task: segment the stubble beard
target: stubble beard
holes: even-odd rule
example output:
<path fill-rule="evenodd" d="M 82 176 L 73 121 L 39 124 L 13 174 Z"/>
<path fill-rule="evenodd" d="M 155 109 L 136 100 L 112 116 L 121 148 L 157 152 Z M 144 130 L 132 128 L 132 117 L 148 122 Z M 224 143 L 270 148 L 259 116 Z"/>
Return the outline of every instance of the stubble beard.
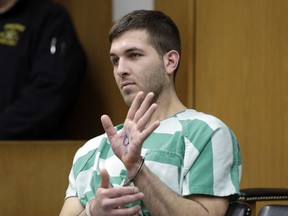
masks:
<path fill-rule="evenodd" d="M 149 75 L 143 79 L 144 81 L 144 86 L 139 88 L 139 91 L 136 92 L 129 90 L 122 92 L 121 93 L 126 105 L 130 107 L 137 93 L 142 90 L 145 96 L 146 95 L 150 92 L 154 92 L 154 97 L 152 103 L 156 103 L 159 102 L 160 98 L 166 93 L 164 92 L 165 86 L 165 81 L 166 83 L 165 76 L 166 72 L 164 67 L 164 63 L 162 60 L 157 66 L 150 68 L 150 71 L 154 71 L 153 73 L 149 72 Z M 150 74 L 154 74 L 153 78 L 152 76 L 151 78 Z"/>

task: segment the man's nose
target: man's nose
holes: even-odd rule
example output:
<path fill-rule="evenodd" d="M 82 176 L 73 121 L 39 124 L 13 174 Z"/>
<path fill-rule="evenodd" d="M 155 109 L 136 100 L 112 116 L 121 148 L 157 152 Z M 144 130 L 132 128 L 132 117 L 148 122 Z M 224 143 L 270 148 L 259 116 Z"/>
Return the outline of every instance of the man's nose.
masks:
<path fill-rule="evenodd" d="M 129 73 L 128 64 L 126 60 L 124 59 L 119 59 L 117 69 L 117 71 L 116 71 L 119 76 L 127 75 Z"/>

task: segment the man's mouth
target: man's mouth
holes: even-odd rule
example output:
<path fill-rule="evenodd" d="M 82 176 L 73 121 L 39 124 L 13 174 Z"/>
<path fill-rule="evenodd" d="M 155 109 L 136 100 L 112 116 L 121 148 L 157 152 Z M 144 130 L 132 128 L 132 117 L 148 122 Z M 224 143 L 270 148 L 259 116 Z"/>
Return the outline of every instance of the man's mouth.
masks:
<path fill-rule="evenodd" d="M 121 89 L 122 89 L 129 86 L 135 84 L 131 82 L 123 82 L 121 85 Z"/>

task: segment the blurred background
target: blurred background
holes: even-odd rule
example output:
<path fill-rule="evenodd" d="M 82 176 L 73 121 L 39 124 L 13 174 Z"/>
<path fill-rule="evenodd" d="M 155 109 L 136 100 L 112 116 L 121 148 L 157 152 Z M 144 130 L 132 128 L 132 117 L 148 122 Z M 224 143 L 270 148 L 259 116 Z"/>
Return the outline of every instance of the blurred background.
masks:
<path fill-rule="evenodd" d="M 176 85 L 179 96 L 186 106 L 217 116 L 233 130 L 240 144 L 243 156 L 243 171 L 241 188 L 258 187 L 288 187 L 288 27 L 288 0 L 222 0 L 218 1 L 204 0 L 156 0 L 152 1 L 122 0 L 56 0 L 68 10 L 75 25 L 77 33 L 88 57 L 88 70 L 82 85 L 76 108 L 73 114 L 70 132 L 70 139 L 65 141 L 18 141 L 0 142 L 0 168 L 4 178 L 0 182 L 0 215 L 58 215 L 62 206 L 68 182 L 68 175 L 75 152 L 87 140 L 103 132 L 100 121 L 101 114 L 108 114 L 115 124 L 121 123 L 126 116 L 127 108 L 114 82 L 112 68 L 109 58 L 109 43 L 107 37 L 110 27 L 117 18 L 130 10 L 143 8 L 160 10 L 172 17 L 178 26 L 182 36 L 182 60 L 176 80 Z"/>

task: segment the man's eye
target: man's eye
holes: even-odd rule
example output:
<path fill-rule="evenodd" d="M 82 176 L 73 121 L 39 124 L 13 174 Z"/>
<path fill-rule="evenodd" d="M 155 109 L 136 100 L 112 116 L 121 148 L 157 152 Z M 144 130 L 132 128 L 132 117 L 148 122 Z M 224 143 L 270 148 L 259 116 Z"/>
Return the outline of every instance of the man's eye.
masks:
<path fill-rule="evenodd" d="M 132 59 L 139 58 L 141 55 L 137 53 L 132 53 L 131 56 Z"/>
<path fill-rule="evenodd" d="M 118 58 L 115 58 L 111 59 L 111 61 L 113 65 L 117 65 L 119 61 L 119 59 Z"/>

